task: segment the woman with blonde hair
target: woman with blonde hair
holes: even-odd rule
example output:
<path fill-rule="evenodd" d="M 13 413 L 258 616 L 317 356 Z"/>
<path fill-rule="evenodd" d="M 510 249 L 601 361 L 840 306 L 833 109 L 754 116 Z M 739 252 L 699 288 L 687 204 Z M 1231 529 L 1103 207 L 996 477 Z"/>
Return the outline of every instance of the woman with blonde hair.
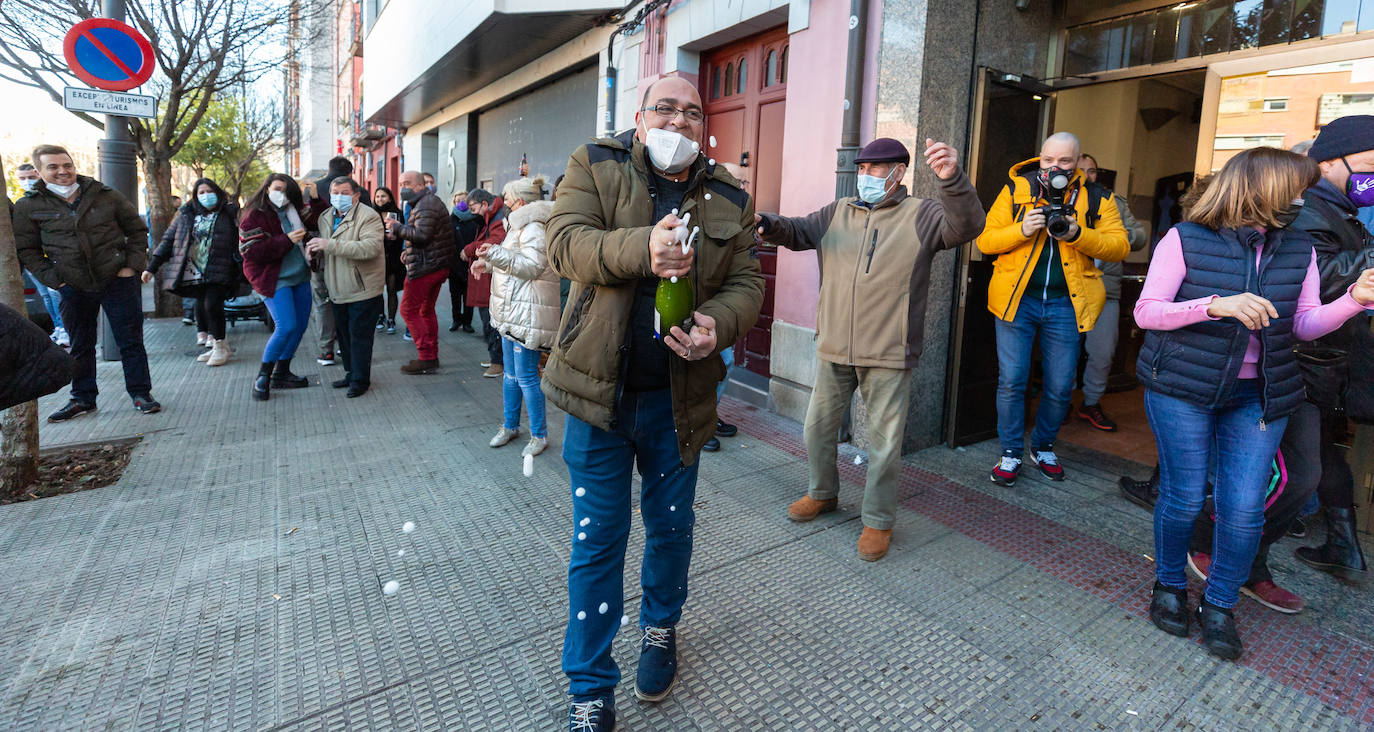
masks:
<path fill-rule="evenodd" d="M 505 239 L 499 246 L 482 245 L 477 251 L 479 258 L 471 267 L 474 273 L 491 272 L 490 315 L 493 327 L 501 334 L 504 368 L 503 382 L 504 424 L 490 442 L 492 448 L 504 446 L 518 437 L 522 401 L 529 415 L 531 438 L 523 450 L 524 455 L 538 455 L 547 448 L 547 427 L 544 398 L 539 385 L 539 363 L 541 354 L 553 345 L 561 314 L 558 276 L 549 265 L 546 254 L 545 224 L 553 209 L 553 202 L 543 200 L 543 178 L 523 178 L 506 184 L 501 195 L 510 211 Z"/>
<path fill-rule="evenodd" d="M 1304 400 L 1304 387 L 1293 349 L 1297 342 L 1323 336 L 1374 303 L 1374 269 L 1366 270 L 1348 292 L 1325 306 L 1319 302 L 1320 282 L 1311 236 L 1290 226 L 1302 208 L 1301 193 L 1320 178 L 1316 164 L 1303 156 L 1272 148 L 1253 148 L 1234 156 L 1212 179 L 1180 224 L 1169 231 L 1156 247 L 1134 317 L 1146 334 L 1136 371 L 1146 390 L 1144 406 L 1159 448 L 1161 479 L 1154 519 L 1157 566 L 1149 617 L 1163 631 L 1186 638 L 1190 632 L 1185 566 L 1194 520 L 1203 506 L 1207 483 L 1212 476 L 1216 520 L 1213 558 L 1196 619 L 1209 652 L 1232 661 L 1243 651 L 1232 612 L 1260 542 L 1265 494 L 1273 460 L 1288 419 Z"/>

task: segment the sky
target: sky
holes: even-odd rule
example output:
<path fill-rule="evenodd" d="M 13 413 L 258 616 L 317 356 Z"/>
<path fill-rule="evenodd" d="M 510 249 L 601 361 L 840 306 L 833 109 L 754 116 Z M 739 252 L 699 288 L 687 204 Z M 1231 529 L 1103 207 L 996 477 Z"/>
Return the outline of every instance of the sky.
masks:
<path fill-rule="evenodd" d="M 0 154 L 4 159 L 6 176 L 12 179 L 14 166 L 28 160 L 30 150 L 39 143 L 56 143 L 69 147 L 75 153 L 87 150 L 92 157 L 96 153 L 97 142 L 103 135 L 102 131 L 77 118 L 39 90 L 0 79 L 0 100 L 4 100 L 6 123 L 0 130 Z M 79 171 L 93 176 L 96 171 Z"/>

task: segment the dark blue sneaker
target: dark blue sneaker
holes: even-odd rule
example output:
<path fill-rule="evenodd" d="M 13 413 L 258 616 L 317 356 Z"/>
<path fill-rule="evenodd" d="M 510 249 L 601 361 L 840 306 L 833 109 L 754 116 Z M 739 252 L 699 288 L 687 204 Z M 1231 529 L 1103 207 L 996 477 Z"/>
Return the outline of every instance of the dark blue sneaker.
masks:
<path fill-rule="evenodd" d="M 674 628 L 644 627 L 636 679 L 635 694 L 640 701 L 657 702 L 667 697 L 674 685 L 677 667 L 676 648 L 676 633 Z"/>
<path fill-rule="evenodd" d="M 611 732 L 615 726 L 615 713 L 613 697 L 607 696 L 592 700 L 581 702 L 574 701 L 570 706 L 569 719 L 569 732 Z"/>

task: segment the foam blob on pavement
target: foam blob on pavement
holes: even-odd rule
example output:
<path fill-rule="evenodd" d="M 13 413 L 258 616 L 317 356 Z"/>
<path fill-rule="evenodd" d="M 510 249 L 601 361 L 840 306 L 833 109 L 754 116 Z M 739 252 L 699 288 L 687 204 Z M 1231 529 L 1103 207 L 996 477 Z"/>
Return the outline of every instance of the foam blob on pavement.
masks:
<path fill-rule="evenodd" d="M 523 473 L 525 477 L 532 477 L 534 469 L 534 455 L 525 455 L 523 459 Z"/>
<path fill-rule="evenodd" d="M 398 582 L 394 580 L 392 580 L 385 583 L 383 587 L 383 593 L 389 597 L 398 593 L 400 586 Z"/>
<path fill-rule="evenodd" d="M 401 528 L 404 533 L 410 533 L 416 530 L 416 524 L 412 521 L 406 521 Z"/>

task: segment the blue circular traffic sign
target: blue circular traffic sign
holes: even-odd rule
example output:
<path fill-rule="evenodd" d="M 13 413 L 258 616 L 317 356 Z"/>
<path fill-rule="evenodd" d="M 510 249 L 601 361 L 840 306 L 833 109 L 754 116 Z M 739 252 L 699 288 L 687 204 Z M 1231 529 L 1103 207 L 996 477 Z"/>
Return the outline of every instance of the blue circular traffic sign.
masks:
<path fill-rule="evenodd" d="M 156 64 L 151 44 L 138 30 L 122 22 L 107 18 L 92 18 L 78 23 L 69 30 L 64 39 L 64 55 L 73 73 L 83 81 L 97 88 L 112 91 L 126 91 L 141 85 L 151 77 Z"/>

